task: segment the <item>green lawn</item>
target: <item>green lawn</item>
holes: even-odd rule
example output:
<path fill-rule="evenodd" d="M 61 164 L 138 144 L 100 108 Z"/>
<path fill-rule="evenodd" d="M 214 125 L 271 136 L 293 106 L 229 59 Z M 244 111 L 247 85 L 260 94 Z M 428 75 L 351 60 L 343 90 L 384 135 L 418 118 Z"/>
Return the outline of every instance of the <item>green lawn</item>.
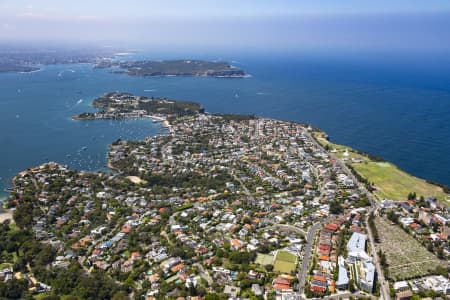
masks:
<path fill-rule="evenodd" d="M 271 265 L 273 261 L 273 257 L 274 256 L 265 254 L 259 253 L 258 252 L 255 262 L 257 263 L 255 264 L 264 265 Z"/>
<path fill-rule="evenodd" d="M 274 270 L 277 272 L 285 273 L 289 273 L 295 270 L 296 266 L 297 257 L 295 255 L 285 251 L 278 251 L 277 255 L 276 256 L 274 266 Z"/>
<path fill-rule="evenodd" d="M 401 170 L 391 163 L 385 162 L 374 162 L 371 161 L 353 165 L 356 171 L 369 180 L 369 182 L 373 182 L 377 188 L 376 194 L 381 199 L 385 198 L 393 200 L 405 200 L 410 192 L 415 192 L 418 196 L 422 195 L 425 197 L 430 196 L 434 196 L 440 200 L 444 200 L 446 195 L 440 187 L 428 183 L 424 180 L 413 176 Z"/>

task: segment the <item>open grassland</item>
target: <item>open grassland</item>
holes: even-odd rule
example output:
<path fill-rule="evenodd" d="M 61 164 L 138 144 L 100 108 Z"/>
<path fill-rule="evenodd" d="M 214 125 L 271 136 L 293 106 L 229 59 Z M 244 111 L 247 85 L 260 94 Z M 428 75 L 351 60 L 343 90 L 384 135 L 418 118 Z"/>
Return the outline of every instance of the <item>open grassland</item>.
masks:
<path fill-rule="evenodd" d="M 289 273 L 295 270 L 296 266 L 297 257 L 295 255 L 285 251 L 278 251 L 275 259 L 274 266 L 274 270 L 277 272 L 285 273 Z"/>
<path fill-rule="evenodd" d="M 395 281 L 408 279 L 431 274 L 442 263 L 435 255 L 430 252 L 416 240 L 397 225 L 393 225 L 387 220 L 380 217 L 376 217 L 375 221 L 378 231 L 380 239 L 380 243 L 377 246 L 377 251 L 381 250 L 386 256 L 388 267 L 388 272 L 387 277 Z"/>
<path fill-rule="evenodd" d="M 374 162 L 370 161 L 353 165 L 354 169 L 362 176 L 374 183 L 377 188 L 375 194 L 381 199 L 385 198 L 393 200 L 405 200 L 409 192 L 414 192 L 419 196 L 421 195 L 425 197 L 434 196 L 440 200 L 444 200 L 446 196 L 441 187 L 436 186 L 428 183 L 424 180 L 413 176 L 401 170 L 391 163 L 385 162 Z"/>
<path fill-rule="evenodd" d="M 326 139 L 326 134 L 322 132 L 314 132 L 313 135 L 322 146 L 328 145 L 331 152 L 339 158 L 344 160 L 348 163 L 363 177 L 375 185 L 376 189 L 374 193 L 379 199 L 387 199 L 401 201 L 406 199 L 409 193 L 414 192 L 419 196 L 423 195 L 424 197 L 433 196 L 439 200 L 448 202 L 448 196 L 441 187 L 429 183 L 422 179 L 413 176 L 403 171 L 390 162 L 378 162 L 373 160 L 369 157 L 360 153 L 349 147 L 332 143 Z M 361 162 L 354 163 L 351 159 L 359 159 Z M 347 149 L 348 156 L 343 155 Z"/>

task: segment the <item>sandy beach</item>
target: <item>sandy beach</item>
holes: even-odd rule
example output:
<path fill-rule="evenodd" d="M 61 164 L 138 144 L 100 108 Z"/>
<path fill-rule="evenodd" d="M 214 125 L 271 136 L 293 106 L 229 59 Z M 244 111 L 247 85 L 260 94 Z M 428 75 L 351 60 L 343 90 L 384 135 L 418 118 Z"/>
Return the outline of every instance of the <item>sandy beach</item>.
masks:
<path fill-rule="evenodd" d="M 4 221 L 9 219 L 9 220 L 13 221 L 12 212 L 9 210 L 1 209 L 0 207 L 0 223 L 3 223 Z"/>

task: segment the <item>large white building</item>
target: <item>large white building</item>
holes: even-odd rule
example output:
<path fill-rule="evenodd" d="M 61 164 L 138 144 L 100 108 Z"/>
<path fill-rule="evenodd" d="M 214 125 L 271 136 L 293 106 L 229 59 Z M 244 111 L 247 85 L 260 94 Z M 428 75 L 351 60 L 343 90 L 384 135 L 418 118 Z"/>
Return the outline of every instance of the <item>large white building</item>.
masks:
<path fill-rule="evenodd" d="M 341 256 L 339 256 L 338 261 L 338 265 L 339 269 L 338 274 L 338 279 L 336 283 L 337 288 L 341 290 L 345 290 L 348 288 L 349 280 L 346 267 L 345 264 L 344 258 Z"/>
<path fill-rule="evenodd" d="M 371 257 L 367 254 L 366 250 L 366 245 L 367 235 L 355 232 L 351 237 L 347 245 L 348 255 L 347 259 L 348 263 L 352 264 L 356 271 L 356 276 L 355 280 L 360 288 L 372 293 L 375 282 L 375 266 L 373 265 Z"/>
<path fill-rule="evenodd" d="M 351 237 L 347 245 L 348 255 L 348 260 L 351 264 L 358 260 L 363 260 L 365 261 L 370 260 L 370 256 L 366 253 L 365 249 L 366 241 L 366 235 L 364 234 L 359 233 L 355 232 Z"/>

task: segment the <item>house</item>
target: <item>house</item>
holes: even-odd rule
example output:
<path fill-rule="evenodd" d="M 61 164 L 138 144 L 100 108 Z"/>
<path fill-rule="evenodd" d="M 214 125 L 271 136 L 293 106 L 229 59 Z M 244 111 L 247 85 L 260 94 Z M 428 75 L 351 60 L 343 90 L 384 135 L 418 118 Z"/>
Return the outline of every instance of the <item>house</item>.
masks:
<path fill-rule="evenodd" d="M 236 239 L 231 239 L 231 245 L 234 249 L 239 250 L 241 247 L 242 249 L 243 244 L 240 240 Z"/>
<path fill-rule="evenodd" d="M 441 227 L 441 235 L 442 239 L 447 240 L 447 242 L 450 238 L 450 227 L 445 225 Z"/>
<path fill-rule="evenodd" d="M 419 212 L 418 220 L 424 223 L 425 225 L 430 226 L 432 224 L 433 220 L 432 216 L 428 212 L 423 209 L 422 208 Z"/>
<path fill-rule="evenodd" d="M 185 267 L 186 266 L 182 263 L 178 263 L 180 264 L 177 264 L 173 266 L 170 268 L 171 272 L 175 273 L 179 271 Z"/>
<path fill-rule="evenodd" d="M 240 288 L 228 285 L 226 285 L 223 293 L 229 295 L 234 298 L 235 296 L 236 298 L 240 291 Z"/>
<path fill-rule="evenodd" d="M 409 289 L 409 286 L 407 282 L 405 281 L 398 281 L 393 284 L 393 290 L 394 288 L 395 292 L 399 292 L 404 291 Z"/>
<path fill-rule="evenodd" d="M 324 229 L 325 227 L 325 229 L 333 232 L 337 231 L 337 230 L 339 227 L 340 226 L 334 223 L 330 223 L 326 225 L 325 225 Z"/>
<path fill-rule="evenodd" d="M 400 208 L 407 214 L 412 213 L 414 208 L 407 202 L 401 202 L 400 204 Z"/>
<path fill-rule="evenodd" d="M 124 224 L 121 229 L 121 232 L 124 233 L 129 233 L 132 229 L 132 227 L 128 224 Z"/>
<path fill-rule="evenodd" d="M 411 290 L 404 290 L 406 291 L 397 292 L 395 295 L 395 299 L 398 300 L 408 300 L 412 298 L 413 294 Z"/>
<path fill-rule="evenodd" d="M 279 291 L 290 290 L 290 282 L 288 279 L 280 277 L 278 277 L 272 281 L 272 284 L 275 290 Z"/>
<path fill-rule="evenodd" d="M 251 286 L 252 292 L 253 292 L 255 296 L 262 296 L 264 293 L 264 288 L 262 287 L 258 284 L 252 284 L 252 288 Z"/>

